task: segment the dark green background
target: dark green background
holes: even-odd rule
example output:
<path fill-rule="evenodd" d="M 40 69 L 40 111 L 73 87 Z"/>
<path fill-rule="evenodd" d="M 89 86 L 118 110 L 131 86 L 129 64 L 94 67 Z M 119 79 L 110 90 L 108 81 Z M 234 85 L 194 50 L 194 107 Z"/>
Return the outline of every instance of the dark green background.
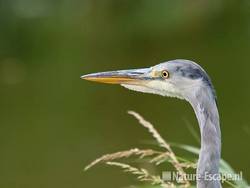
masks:
<path fill-rule="evenodd" d="M 250 63 L 250 2 L 246 0 L 204 1 L 136 0 L 62 0 L 58 1 L 44 0 L 0 0 L 0 7 L 0 163 L 0 187 L 17 188 L 31 188 L 102 187 L 113 188 L 122 187 L 134 183 L 134 178 L 126 175 L 117 169 L 99 166 L 85 173 L 81 170 L 92 160 L 105 153 L 136 147 L 147 148 L 151 146 L 144 143 L 152 137 L 132 118 L 125 113 L 128 109 L 136 110 L 153 123 L 167 141 L 199 146 L 186 127 L 188 121 L 198 132 L 198 126 L 192 109 L 186 102 L 157 96 L 132 92 L 117 86 L 101 85 L 80 80 L 79 76 L 86 73 L 110 70 L 146 67 L 168 60 L 179 58 L 194 60 L 204 67 L 210 75 L 217 90 L 223 140 L 222 156 L 238 171 L 242 170 L 245 178 L 250 181 L 250 156 L 249 147 L 250 127 L 249 100 L 250 90 Z"/>

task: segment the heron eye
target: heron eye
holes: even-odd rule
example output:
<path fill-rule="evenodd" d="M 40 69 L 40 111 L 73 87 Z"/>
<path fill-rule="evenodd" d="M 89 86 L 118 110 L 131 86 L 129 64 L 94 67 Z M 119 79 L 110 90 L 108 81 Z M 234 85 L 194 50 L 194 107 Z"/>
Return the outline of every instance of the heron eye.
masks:
<path fill-rule="evenodd" d="M 168 78 L 169 76 L 169 72 L 165 70 L 163 71 L 162 72 L 162 78 Z"/>

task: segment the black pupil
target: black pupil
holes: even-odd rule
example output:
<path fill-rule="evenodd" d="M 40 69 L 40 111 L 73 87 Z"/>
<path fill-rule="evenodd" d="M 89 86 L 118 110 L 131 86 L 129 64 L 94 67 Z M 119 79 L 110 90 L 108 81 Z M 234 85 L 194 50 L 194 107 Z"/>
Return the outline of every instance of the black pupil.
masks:
<path fill-rule="evenodd" d="M 166 77 L 167 75 L 167 73 L 165 72 L 163 72 L 163 76 Z"/>

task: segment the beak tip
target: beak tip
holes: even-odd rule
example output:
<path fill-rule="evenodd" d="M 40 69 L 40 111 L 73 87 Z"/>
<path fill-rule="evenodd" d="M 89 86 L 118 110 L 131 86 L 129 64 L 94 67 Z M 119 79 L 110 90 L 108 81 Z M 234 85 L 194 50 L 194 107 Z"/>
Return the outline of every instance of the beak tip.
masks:
<path fill-rule="evenodd" d="M 86 75 L 82 75 L 84 76 L 80 76 L 80 79 L 86 79 Z"/>

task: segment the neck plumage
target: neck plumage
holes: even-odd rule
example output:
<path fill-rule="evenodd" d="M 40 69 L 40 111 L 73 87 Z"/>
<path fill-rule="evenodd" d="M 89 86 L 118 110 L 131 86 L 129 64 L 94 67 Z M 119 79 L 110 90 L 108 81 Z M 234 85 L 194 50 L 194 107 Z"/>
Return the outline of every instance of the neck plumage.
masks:
<path fill-rule="evenodd" d="M 211 93 L 204 91 L 200 91 L 197 95 L 192 97 L 189 101 L 194 109 L 199 125 L 201 137 L 201 147 L 197 169 L 197 188 L 217 188 L 221 187 L 220 185 L 220 181 L 216 180 L 219 174 L 219 163 L 221 155 L 221 136 L 219 120 L 219 115 L 216 103 L 215 98 Z"/>

